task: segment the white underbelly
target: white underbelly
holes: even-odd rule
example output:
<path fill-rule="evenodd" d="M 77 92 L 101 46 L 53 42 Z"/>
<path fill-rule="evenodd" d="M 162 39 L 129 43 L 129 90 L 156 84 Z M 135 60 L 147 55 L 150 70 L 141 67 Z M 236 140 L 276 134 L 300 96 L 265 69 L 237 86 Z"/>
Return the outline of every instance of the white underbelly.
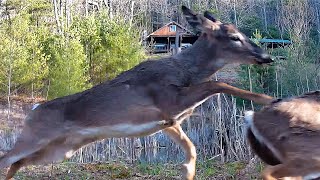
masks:
<path fill-rule="evenodd" d="M 108 138 L 117 137 L 115 138 L 124 137 L 136 137 L 149 135 L 157 132 L 163 129 L 163 125 L 165 121 L 164 120 L 162 121 L 154 121 L 142 124 L 128 124 L 126 123 L 118 124 L 110 126 L 106 126 L 90 128 L 85 128 L 77 131 L 81 136 L 92 137 Z"/>

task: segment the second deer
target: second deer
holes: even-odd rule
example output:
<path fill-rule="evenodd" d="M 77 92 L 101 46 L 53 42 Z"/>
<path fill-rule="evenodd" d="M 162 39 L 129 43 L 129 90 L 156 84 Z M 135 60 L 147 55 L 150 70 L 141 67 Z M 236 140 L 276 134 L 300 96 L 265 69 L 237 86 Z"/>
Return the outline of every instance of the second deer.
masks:
<path fill-rule="evenodd" d="M 256 154 L 265 162 L 270 165 L 263 171 L 262 175 L 264 180 L 275 180 L 279 178 L 290 177 L 297 179 L 305 180 L 320 179 L 320 91 L 310 92 L 299 97 L 285 99 L 276 101 L 267 106 L 262 110 L 255 113 L 251 111 L 246 112 L 245 119 L 248 127 L 247 132 L 247 137 L 251 146 Z"/>
<path fill-rule="evenodd" d="M 103 83 L 83 92 L 49 101 L 38 106 L 29 114 L 25 122 L 24 128 L 13 149 L 0 158 L 0 168 L 11 166 L 5 178 L 10 179 L 22 166 L 55 162 L 71 157 L 74 151 L 89 143 L 106 138 L 117 137 L 135 137 L 148 135 L 161 130 L 184 149 L 186 158 L 182 171 L 184 179 L 193 179 L 195 175 L 196 148 L 183 131 L 180 124 L 193 113 L 194 108 L 210 97 L 217 93 L 225 93 L 230 94 L 259 103 L 271 102 L 273 97 L 253 93 L 230 86 L 225 83 L 210 81 L 213 74 L 227 64 L 237 63 L 246 64 L 260 64 L 272 62 L 270 56 L 232 25 L 219 22 L 209 13 L 197 14 L 183 6 L 182 11 L 189 24 L 202 33 L 192 47 L 175 56 L 158 60 L 151 60 L 143 62 L 130 70 L 124 72 L 112 80 Z"/>

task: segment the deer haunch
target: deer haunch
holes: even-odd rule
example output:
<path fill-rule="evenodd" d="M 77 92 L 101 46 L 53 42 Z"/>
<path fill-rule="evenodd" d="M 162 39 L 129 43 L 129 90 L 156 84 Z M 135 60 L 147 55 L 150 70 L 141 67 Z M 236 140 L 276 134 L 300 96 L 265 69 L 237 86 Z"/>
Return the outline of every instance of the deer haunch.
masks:
<path fill-rule="evenodd" d="M 208 11 L 204 15 L 198 14 L 183 6 L 182 11 L 189 24 L 202 33 L 193 46 L 174 56 L 157 60 L 146 61 L 127 71 L 122 73 L 114 79 L 96 86 L 83 92 L 50 101 L 35 107 L 26 120 L 24 128 L 13 149 L 0 159 L 0 169 L 11 165 L 6 178 L 11 178 L 20 167 L 31 164 L 36 164 L 62 160 L 71 156 L 73 152 L 84 145 L 99 139 L 114 137 L 131 137 L 143 136 L 157 132 L 161 130 L 184 149 L 186 158 L 182 171 L 184 179 L 193 179 L 195 175 L 196 152 L 193 144 L 183 131 L 180 125 L 184 120 L 191 115 L 195 107 L 216 93 L 227 93 L 262 104 L 268 104 L 274 99 L 270 96 L 254 93 L 236 88 L 224 83 L 211 81 L 212 75 L 226 64 L 238 63 L 245 64 L 259 64 L 272 62 L 270 56 L 243 34 L 233 25 L 219 22 Z"/>
<path fill-rule="evenodd" d="M 254 151 L 263 161 L 272 166 L 268 166 L 263 173 L 263 178 L 267 180 L 272 180 L 285 177 L 294 177 L 302 179 L 310 179 L 320 178 L 320 108 L 320 91 L 303 94 L 302 96 L 289 99 L 279 100 L 265 107 L 260 112 L 246 112 L 245 117 L 247 128 L 247 136 L 249 143 Z"/>

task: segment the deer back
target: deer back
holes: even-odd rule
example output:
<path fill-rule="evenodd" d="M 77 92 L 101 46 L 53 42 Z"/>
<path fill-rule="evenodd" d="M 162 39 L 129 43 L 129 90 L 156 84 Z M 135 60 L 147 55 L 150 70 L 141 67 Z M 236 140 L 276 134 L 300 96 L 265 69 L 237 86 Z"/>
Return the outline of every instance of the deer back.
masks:
<path fill-rule="evenodd" d="M 320 148 L 320 91 L 305 94 L 299 97 L 287 99 L 279 100 L 263 108 L 261 111 L 253 113 L 250 115 L 246 114 L 247 123 L 249 124 L 248 133 L 248 138 L 251 145 L 258 155 L 268 164 L 274 165 L 291 156 L 311 155 L 316 156 L 320 156 L 320 152 L 313 151 Z"/>

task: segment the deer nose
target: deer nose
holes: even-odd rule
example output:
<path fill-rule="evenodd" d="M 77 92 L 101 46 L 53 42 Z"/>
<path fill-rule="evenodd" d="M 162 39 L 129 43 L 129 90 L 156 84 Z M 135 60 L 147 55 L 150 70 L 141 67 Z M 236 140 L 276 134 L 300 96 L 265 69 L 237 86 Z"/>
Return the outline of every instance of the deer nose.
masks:
<path fill-rule="evenodd" d="M 272 58 L 269 54 L 265 53 L 261 53 L 263 54 L 258 55 L 256 60 L 259 64 L 268 63 L 274 62 L 272 59 Z"/>

